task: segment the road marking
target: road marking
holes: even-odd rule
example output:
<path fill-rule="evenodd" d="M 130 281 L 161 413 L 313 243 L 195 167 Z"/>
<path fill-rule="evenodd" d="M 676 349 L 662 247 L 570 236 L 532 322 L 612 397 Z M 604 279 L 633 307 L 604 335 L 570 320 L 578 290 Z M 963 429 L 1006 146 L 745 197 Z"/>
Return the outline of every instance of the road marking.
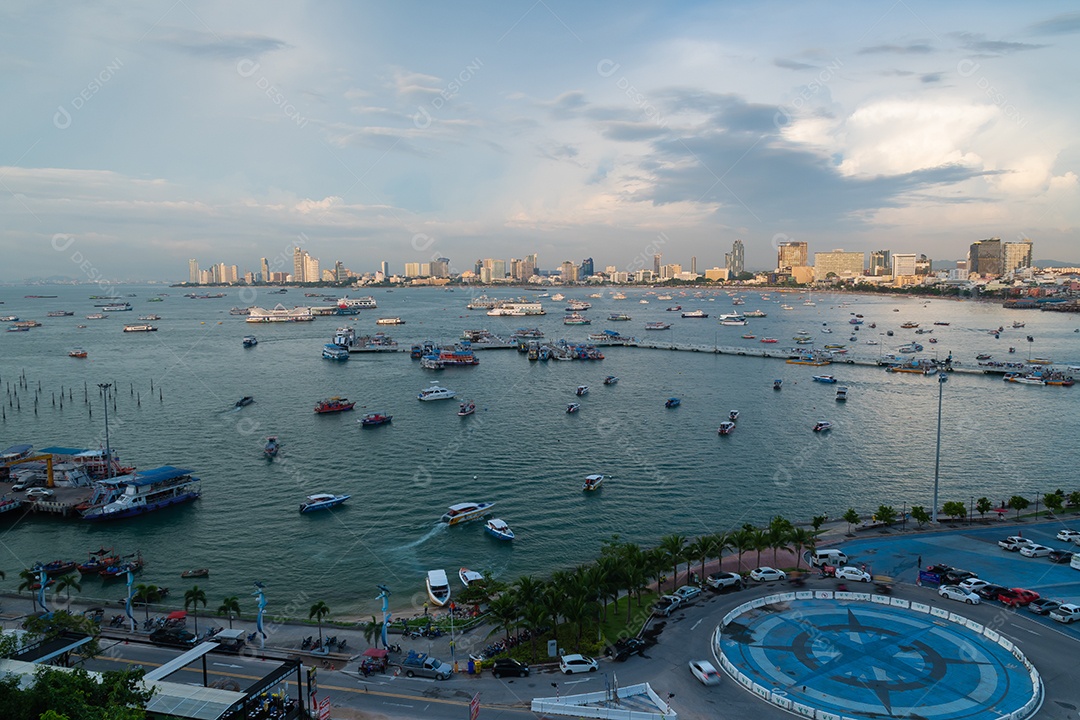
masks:
<path fill-rule="evenodd" d="M 410 708 L 415 707 L 410 704 L 406 704 L 389 702 L 385 702 L 382 704 L 398 707 L 403 707 Z"/>
<path fill-rule="evenodd" d="M 1038 636 L 1041 634 L 1037 632 L 1028 628 L 1015 623 L 1008 623 L 1012 626 L 1030 633 L 1034 635 Z"/>
<path fill-rule="evenodd" d="M 592 678 L 585 678 L 581 680 L 569 681 L 568 681 L 563 682 L 562 684 L 567 685 L 578 684 L 586 682 L 587 682 Z"/>
<path fill-rule="evenodd" d="M 232 664 L 214 662 L 213 665 L 217 666 L 241 669 L 243 666 Z"/>
<path fill-rule="evenodd" d="M 695 630 L 703 621 L 703 619 L 699 619 L 697 622 L 692 625 L 691 630 Z"/>

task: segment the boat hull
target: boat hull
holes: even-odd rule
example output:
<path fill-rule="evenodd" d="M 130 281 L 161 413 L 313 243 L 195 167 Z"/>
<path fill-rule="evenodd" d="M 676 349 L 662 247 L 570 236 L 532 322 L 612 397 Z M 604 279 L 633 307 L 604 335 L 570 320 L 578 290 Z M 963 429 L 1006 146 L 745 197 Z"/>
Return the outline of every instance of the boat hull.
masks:
<path fill-rule="evenodd" d="M 95 522 L 120 519 L 142 515 L 164 509 L 168 507 L 194 501 L 200 497 L 201 492 L 197 491 L 188 492 L 163 500 L 127 508 L 119 511 L 107 513 L 103 512 L 84 515 L 83 519 L 91 522 Z"/>

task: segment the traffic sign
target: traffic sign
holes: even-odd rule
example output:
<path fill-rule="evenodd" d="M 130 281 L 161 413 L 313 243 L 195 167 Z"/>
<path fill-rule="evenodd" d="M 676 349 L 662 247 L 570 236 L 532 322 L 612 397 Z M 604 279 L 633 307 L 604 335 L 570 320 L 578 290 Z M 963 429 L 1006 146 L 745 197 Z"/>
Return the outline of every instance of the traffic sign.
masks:
<path fill-rule="evenodd" d="M 470 701 L 470 720 L 477 720 L 480 708 L 480 694 L 476 693 Z"/>
<path fill-rule="evenodd" d="M 323 698 L 319 704 L 319 716 L 320 720 L 330 720 L 331 712 L 331 708 L 329 698 Z"/>
<path fill-rule="evenodd" d="M 314 666 L 308 666 L 308 695 L 314 696 L 317 692 L 317 668 Z"/>

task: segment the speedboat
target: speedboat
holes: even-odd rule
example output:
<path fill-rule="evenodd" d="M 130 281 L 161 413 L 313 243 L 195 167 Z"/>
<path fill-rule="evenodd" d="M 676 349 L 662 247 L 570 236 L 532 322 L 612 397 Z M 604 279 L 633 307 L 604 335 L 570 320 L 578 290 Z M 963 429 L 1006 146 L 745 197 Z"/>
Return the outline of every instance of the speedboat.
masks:
<path fill-rule="evenodd" d="M 463 567 L 459 569 L 458 576 L 463 585 L 467 587 L 474 582 L 483 580 L 483 575 L 478 572 L 470 570 L 467 568 Z"/>
<path fill-rule="evenodd" d="M 645 326 L 645 330 L 665 330 L 670 329 L 671 325 L 672 324 L 659 321 L 654 322 L 647 322 Z"/>
<path fill-rule="evenodd" d="M 435 606 L 440 607 L 446 606 L 450 599 L 450 588 L 446 573 L 441 569 L 428 571 L 426 581 L 427 589 L 429 598 Z"/>
<path fill-rule="evenodd" d="M 471 401 L 466 401 L 459 404 L 458 416 L 464 417 L 475 413 L 476 408 L 475 404 Z"/>
<path fill-rule="evenodd" d="M 831 423 L 827 421 L 818 421 L 813 428 L 813 432 L 818 432 L 827 431 L 831 429 Z"/>
<path fill-rule="evenodd" d="M 593 491 L 597 490 L 601 487 L 604 480 L 604 475 L 600 474 L 592 474 L 585 477 L 582 487 L 583 491 Z"/>
<path fill-rule="evenodd" d="M 603 385 L 613 385 L 618 383 L 619 379 L 617 376 L 610 375 L 604 378 Z"/>
<path fill-rule="evenodd" d="M 348 401 L 346 398 L 337 397 L 333 397 L 318 402 L 315 407 L 314 412 L 319 414 L 332 413 L 347 411 L 351 411 L 355 407 L 355 402 Z"/>
<path fill-rule="evenodd" d="M 566 407 L 566 413 L 570 414 L 578 412 L 580 408 L 580 403 L 569 403 Z"/>
<path fill-rule="evenodd" d="M 258 344 L 257 338 L 253 335 L 248 335 L 243 337 L 242 341 L 243 347 L 248 348 L 253 347 Z"/>
<path fill-rule="evenodd" d="M 375 412 L 377 413 L 367 413 L 357 421 L 365 427 L 373 427 L 392 422 L 392 416 L 382 413 Z"/>
<path fill-rule="evenodd" d="M 756 337 L 755 335 L 748 333 L 741 335 L 742 339 L 755 339 Z"/>
<path fill-rule="evenodd" d="M 421 391 L 416 398 L 421 401 L 431 401 L 452 399 L 456 396 L 456 392 L 433 384 L 432 386 Z"/>
<path fill-rule="evenodd" d="M 729 420 L 733 422 L 737 421 L 739 416 L 739 410 L 733 410 L 729 412 Z"/>
<path fill-rule="evenodd" d="M 480 518 L 489 511 L 494 504 L 493 502 L 485 502 L 481 503 L 460 503 L 450 506 L 447 512 L 441 517 L 440 521 L 449 525 L 454 525 Z"/>
<path fill-rule="evenodd" d="M 499 540 L 509 541 L 514 539 L 514 534 L 506 522 L 501 519 L 494 518 L 487 521 L 485 528 L 485 532 Z"/>
<path fill-rule="evenodd" d="M 306 501 L 300 505 L 300 512 L 305 513 L 329 509 L 341 504 L 350 498 L 350 495 L 337 495 L 325 493 L 308 495 Z"/>
<path fill-rule="evenodd" d="M 238 400 L 234 405 L 234 407 L 239 408 L 247 406 L 255 402 L 252 396 L 246 396 Z"/>
<path fill-rule="evenodd" d="M 726 435 L 730 434 L 735 431 L 736 425 L 733 421 L 725 421 L 720 424 L 718 430 L 718 434 L 722 435 Z"/>
<path fill-rule="evenodd" d="M 761 343 L 772 344 L 779 342 L 776 338 L 766 337 L 760 340 Z"/>
<path fill-rule="evenodd" d="M 828 383 L 833 383 L 837 382 L 836 378 L 831 375 L 815 375 L 812 379 L 817 382 Z"/>
<path fill-rule="evenodd" d="M 88 353 L 83 349 L 77 348 L 69 351 L 69 357 L 86 359 L 88 357 Z"/>
<path fill-rule="evenodd" d="M 847 397 L 847 387 L 839 387 L 836 391 L 836 395 L 835 400 L 838 402 L 842 402 L 846 401 Z"/>
<path fill-rule="evenodd" d="M 264 454 L 269 458 L 276 457 L 280 448 L 280 444 L 277 436 L 269 436 L 264 447 Z"/>
<path fill-rule="evenodd" d="M 783 380 L 781 379 L 775 379 L 773 382 L 773 389 L 776 390 L 781 390 L 782 388 Z"/>
<path fill-rule="evenodd" d="M 575 392 L 577 396 L 583 396 L 589 393 L 589 387 L 586 385 L 580 385 L 576 388 Z"/>
<path fill-rule="evenodd" d="M 681 403 L 681 398 L 675 397 L 669 397 L 665 402 L 665 408 L 671 408 L 678 407 Z"/>
<path fill-rule="evenodd" d="M 183 578 L 205 578 L 209 577 L 210 572 L 208 568 L 201 568 L 199 569 L 193 569 L 182 571 L 181 576 Z"/>

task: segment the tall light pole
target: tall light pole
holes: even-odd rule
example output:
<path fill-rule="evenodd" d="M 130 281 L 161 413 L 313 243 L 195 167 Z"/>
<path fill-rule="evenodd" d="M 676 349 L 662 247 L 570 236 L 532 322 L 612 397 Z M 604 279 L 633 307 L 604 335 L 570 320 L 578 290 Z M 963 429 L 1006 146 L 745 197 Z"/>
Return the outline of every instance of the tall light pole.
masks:
<path fill-rule="evenodd" d="M 111 452 L 109 439 L 108 416 L 108 401 L 109 390 L 113 385 L 110 383 L 101 383 L 97 385 L 102 391 L 104 398 L 105 420 L 105 445 L 106 477 L 111 479 Z"/>
<path fill-rule="evenodd" d="M 947 375 L 943 372 L 938 374 L 939 394 L 938 412 L 937 423 L 937 432 L 934 485 L 932 513 L 932 522 L 938 524 L 938 506 L 939 484 L 940 455 L 941 439 L 941 429 L 943 386 L 947 379 Z"/>

